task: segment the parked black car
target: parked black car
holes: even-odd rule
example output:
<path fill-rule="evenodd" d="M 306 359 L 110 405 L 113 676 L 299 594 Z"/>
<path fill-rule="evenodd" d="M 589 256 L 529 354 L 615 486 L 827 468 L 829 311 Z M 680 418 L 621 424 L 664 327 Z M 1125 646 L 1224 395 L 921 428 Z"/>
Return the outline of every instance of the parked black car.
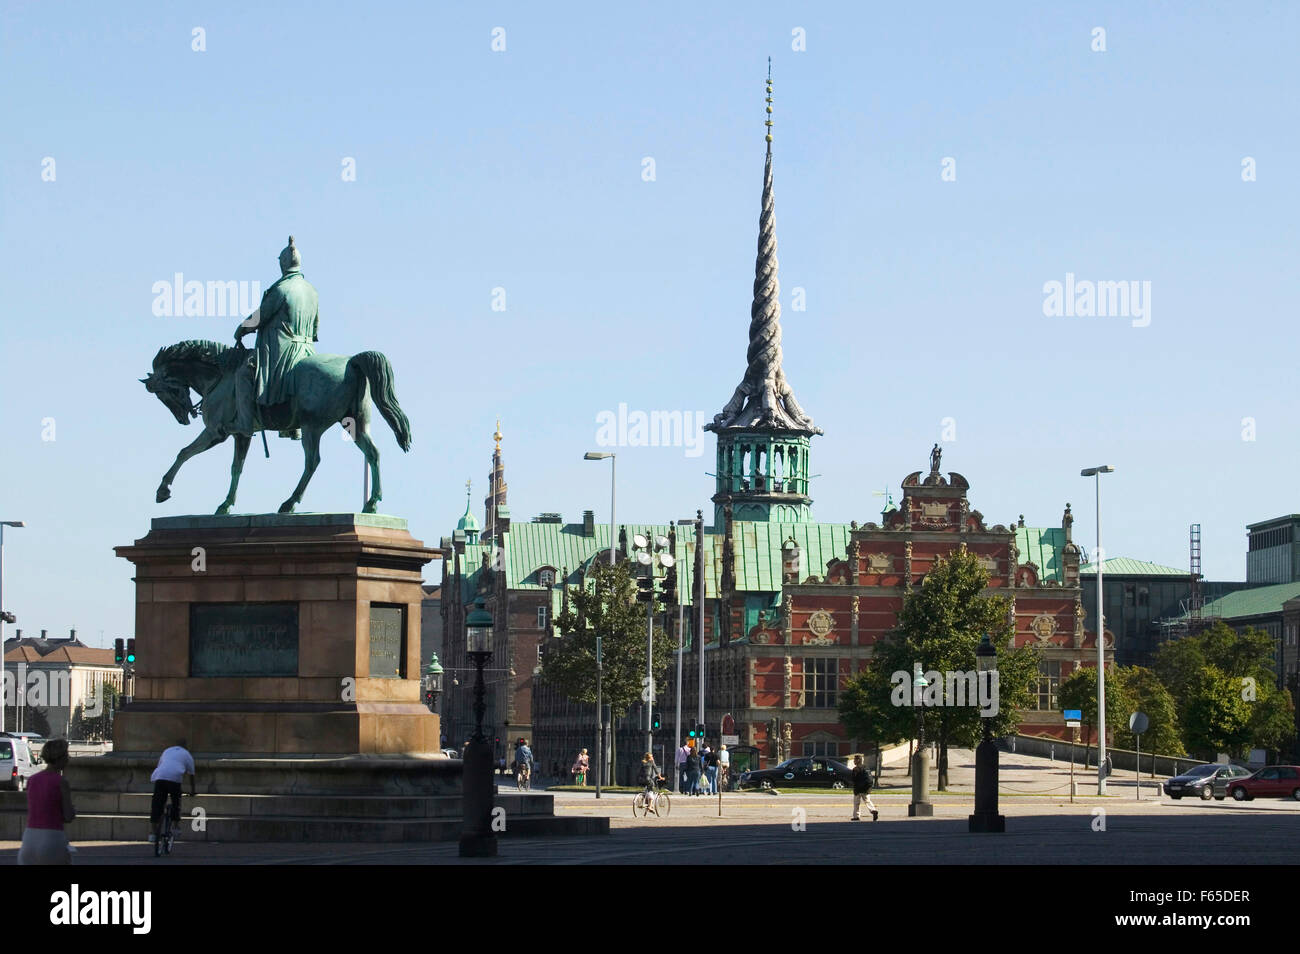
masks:
<path fill-rule="evenodd" d="M 852 785 L 852 770 L 843 763 L 832 759 L 817 757 L 805 757 L 786 760 L 773 768 L 745 772 L 740 776 L 739 785 L 743 788 L 776 788 L 792 786 L 823 787 L 841 789 Z"/>
<path fill-rule="evenodd" d="M 1206 800 L 1216 797 L 1221 800 L 1225 798 L 1227 784 L 1234 779 L 1247 777 L 1251 774 L 1249 770 L 1236 765 L 1213 764 L 1195 766 L 1187 772 L 1167 780 L 1163 786 L 1164 792 L 1172 798 L 1177 799 L 1185 796 L 1196 797 Z"/>

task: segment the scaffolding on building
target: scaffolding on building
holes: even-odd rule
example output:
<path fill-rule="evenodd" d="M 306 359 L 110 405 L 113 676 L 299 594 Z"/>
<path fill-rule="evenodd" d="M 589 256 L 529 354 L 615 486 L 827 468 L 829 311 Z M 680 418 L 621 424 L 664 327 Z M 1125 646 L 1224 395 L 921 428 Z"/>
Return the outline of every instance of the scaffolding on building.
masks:
<path fill-rule="evenodd" d="M 1197 634 L 1217 622 L 1219 618 L 1213 611 L 1214 602 L 1210 602 L 1211 613 L 1207 615 L 1202 584 L 1201 557 L 1201 524 L 1194 523 L 1189 526 L 1189 599 L 1180 601 L 1181 615 L 1154 621 L 1160 628 L 1160 642 L 1164 642 Z"/>

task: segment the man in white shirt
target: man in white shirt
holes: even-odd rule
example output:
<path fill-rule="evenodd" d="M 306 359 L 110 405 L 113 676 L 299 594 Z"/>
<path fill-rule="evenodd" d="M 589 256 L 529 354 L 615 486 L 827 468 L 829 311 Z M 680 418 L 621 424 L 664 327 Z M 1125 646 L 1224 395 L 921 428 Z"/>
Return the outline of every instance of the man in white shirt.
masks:
<path fill-rule="evenodd" d="M 150 817 L 153 831 L 150 841 L 156 841 L 161 830 L 163 813 L 167 806 L 167 798 L 171 796 L 171 816 L 174 828 L 179 824 L 182 781 L 188 775 L 191 798 L 196 796 L 195 762 L 186 747 L 186 740 L 180 739 L 176 744 L 164 750 L 151 777 L 154 787 Z"/>
<path fill-rule="evenodd" d="M 719 777 L 719 786 L 725 788 L 728 781 L 730 761 L 730 755 L 725 744 L 720 746 L 718 753 Z"/>

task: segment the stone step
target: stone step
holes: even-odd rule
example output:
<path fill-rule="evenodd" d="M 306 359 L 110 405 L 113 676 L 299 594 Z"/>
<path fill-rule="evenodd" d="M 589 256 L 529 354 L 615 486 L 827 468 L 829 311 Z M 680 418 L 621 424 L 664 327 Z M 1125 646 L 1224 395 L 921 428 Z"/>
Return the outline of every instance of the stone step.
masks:
<path fill-rule="evenodd" d="M 428 818 L 406 819 L 282 816 L 266 817 L 227 817 L 208 815 L 199 831 L 194 830 L 193 819 L 183 818 L 177 841 L 248 842 L 360 842 L 449 841 L 459 837 L 463 826 L 460 818 Z M 71 842 L 100 841 L 146 841 L 150 827 L 147 815 L 87 815 L 78 816 L 66 829 Z M 609 834 L 609 819 L 601 817 L 512 816 L 507 812 L 503 837 L 512 837 Z M 15 813 L 2 813 L 0 817 L 0 840 L 20 841 L 24 819 Z"/>
<path fill-rule="evenodd" d="M 410 818 L 459 818 L 464 814 L 461 796 L 255 795 L 200 794 L 196 797 L 186 796 L 182 801 L 182 811 L 188 816 L 196 808 L 201 808 L 210 816 L 289 816 L 399 819 Z M 79 814 L 104 814 L 149 815 L 153 795 L 145 793 L 74 792 L 74 804 Z M 512 815 L 549 815 L 553 813 L 553 796 L 543 794 L 503 793 L 494 801 Z M 0 811 L 24 807 L 2 804 Z"/>

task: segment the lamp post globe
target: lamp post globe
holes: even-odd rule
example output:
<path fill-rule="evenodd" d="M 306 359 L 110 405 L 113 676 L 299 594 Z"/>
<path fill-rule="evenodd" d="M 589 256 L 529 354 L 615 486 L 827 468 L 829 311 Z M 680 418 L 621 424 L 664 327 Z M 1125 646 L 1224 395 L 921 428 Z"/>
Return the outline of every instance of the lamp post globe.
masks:
<path fill-rule="evenodd" d="M 444 670 L 440 663 L 436 651 L 431 656 L 430 662 L 425 673 L 425 684 L 426 690 L 430 695 L 430 709 L 436 711 L 437 698 L 441 693 Z"/>

